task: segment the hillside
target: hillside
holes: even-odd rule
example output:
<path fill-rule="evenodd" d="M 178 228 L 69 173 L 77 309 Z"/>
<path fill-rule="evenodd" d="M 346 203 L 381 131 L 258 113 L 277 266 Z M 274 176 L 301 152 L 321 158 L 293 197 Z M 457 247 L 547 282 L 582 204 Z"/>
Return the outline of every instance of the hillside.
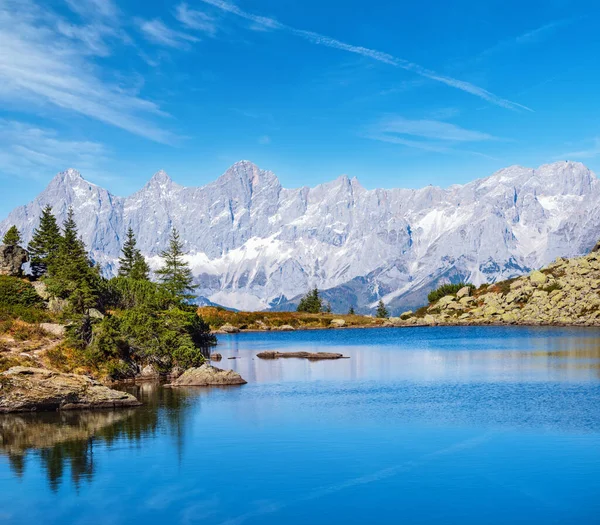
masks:
<path fill-rule="evenodd" d="M 592 251 L 588 256 L 569 259 L 560 258 L 540 271 L 535 271 L 525 276 L 500 282 L 493 285 L 484 285 L 471 292 L 466 287 L 454 295 L 446 296 L 414 313 L 403 315 L 403 320 L 398 319 L 395 324 L 410 325 L 499 324 L 600 326 L 600 252 Z"/>

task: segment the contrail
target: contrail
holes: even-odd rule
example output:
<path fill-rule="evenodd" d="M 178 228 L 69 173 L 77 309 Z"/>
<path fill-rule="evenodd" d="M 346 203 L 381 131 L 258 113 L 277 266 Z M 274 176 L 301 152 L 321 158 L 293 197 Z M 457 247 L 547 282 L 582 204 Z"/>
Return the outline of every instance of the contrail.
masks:
<path fill-rule="evenodd" d="M 513 110 L 519 110 L 534 111 L 528 107 L 500 97 L 474 84 L 447 76 L 401 58 L 396 57 L 387 53 L 359 46 L 351 45 L 321 34 L 292 27 L 281 23 L 275 19 L 256 15 L 243 10 L 235 5 L 223 0 L 199 0 L 205 3 L 270 29 L 284 31 L 300 37 L 312 43 L 356 54 L 396 67 L 413 72 L 418 75 L 444 84 L 476 96 L 498 106 Z"/>

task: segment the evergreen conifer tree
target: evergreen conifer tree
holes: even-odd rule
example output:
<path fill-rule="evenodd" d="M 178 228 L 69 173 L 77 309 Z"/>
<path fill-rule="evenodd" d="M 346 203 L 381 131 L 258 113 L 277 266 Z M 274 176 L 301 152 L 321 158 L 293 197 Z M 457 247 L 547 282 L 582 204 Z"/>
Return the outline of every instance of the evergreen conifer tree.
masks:
<path fill-rule="evenodd" d="M 176 298 L 186 301 L 195 297 L 192 293 L 196 287 L 193 283 L 193 276 L 188 264 L 184 259 L 183 244 L 180 238 L 177 230 L 173 228 L 171 235 L 168 249 L 161 252 L 160 256 L 163 258 L 163 267 L 159 269 L 156 273 L 167 290 Z"/>
<path fill-rule="evenodd" d="M 384 300 L 380 300 L 377 307 L 376 316 L 379 318 L 387 318 L 389 317 L 389 313 L 383 301 Z"/>
<path fill-rule="evenodd" d="M 320 313 L 323 307 L 323 303 L 318 290 L 316 287 L 307 294 L 307 295 L 302 298 L 297 308 L 297 312 L 316 313 Z"/>
<path fill-rule="evenodd" d="M 48 273 L 50 278 L 49 289 L 59 297 L 69 298 L 73 309 L 77 313 L 82 313 L 96 305 L 96 284 L 99 276 L 97 271 L 91 264 L 83 241 L 79 238 L 77 226 L 74 219 L 74 210 L 70 208 L 66 219 L 63 225 L 63 231 L 56 256 L 51 259 L 48 268 Z"/>
<path fill-rule="evenodd" d="M 56 219 L 52 213 L 52 208 L 48 205 L 43 210 L 39 225 L 34 231 L 31 241 L 28 246 L 28 250 L 30 255 L 30 266 L 33 276 L 37 278 L 47 273 L 49 265 L 53 257 L 56 257 L 59 249 L 61 238 L 60 230 L 57 224 Z"/>
<path fill-rule="evenodd" d="M 126 240 L 122 249 L 122 255 L 119 259 L 119 268 L 118 275 L 121 277 L 127 277 L 138 280 L 149 280 L 150 269 L 142 254 L 136 247 L 137 243 L 135 236 L 131 227 L 128 228 Z"/>
<path fill-rule="evenodd" d="M 150 268 L 141 252 L 137 250 L 134 258 L 134 262 L 129 276 L 133 279 L 140 280 L 149 280 Z"/>
<path fill-rule="evenodd" d="M 20 244 L 22 239 L 19 231 L 15 225 L 12 225 L 9 229 L 5 234 L 2 241 L 4 245 L 16 246 Z"/>
<path fill-rule="evenodd" d="M 122 277 L 130 277 L 135 261 L 137 252 L 135 235 L 131 227 L 129 227 L 126 235 L 126 239 L 122 249 L 122 254 L 119 260 L 119 266 L 118 275 Z"/>
<path fill-rule="evenodd" d="M 355 311 L 353 306 L 352 306 L 349 308 L 348 315 L 355 315 Z"/>

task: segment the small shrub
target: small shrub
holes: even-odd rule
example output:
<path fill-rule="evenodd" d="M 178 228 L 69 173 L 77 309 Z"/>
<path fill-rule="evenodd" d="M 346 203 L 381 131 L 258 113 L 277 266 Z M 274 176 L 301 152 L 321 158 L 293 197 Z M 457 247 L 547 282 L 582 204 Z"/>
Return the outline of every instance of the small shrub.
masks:
<path fill-rule="evenodd" d="M 462 287 L 468 286 L 471 290 L 475 290 L 475 286 L 469 283 L 464 283 L 460 283 L 452 284 L 445 284 L 436 289 L 432 291 L 428 294 L 428 299 L 429 303 L 433 303 L 445 296 L 451 295 L 455 295 Z"/>
<path fill-rule="evenodd" d="M 41 298 L 30 283 L 22 279 L 8 276 L 0 276 L 0 306 L 14 306 L 16 305 L 28 307 L 41 305 L 43 302 Z"/>
<path fill-rule="evenodd" d="M 39 325 L 22 323 L 17 321 L 18 322 L 13 323 L 12 334 L 15 340 L 22 341 L 28 341 L 37 340 L 41 339 L 47 335 L 46 331 L 42 329 Z"/>
<path fill-rule="evenodd" d="M 560 290 L 562 289 L 562 285 L 561 284 L 557 282 L 553 282 L 553 283 L 541 288 L 541 290 L 546 292 L 549 293 L 556 290 Z"/>
<path fill-rule="evenodd" d="M 428 306 L 423 306 L 416 310 L 414 315 L 418 318 L 423 318 L 428 312 Z"/>

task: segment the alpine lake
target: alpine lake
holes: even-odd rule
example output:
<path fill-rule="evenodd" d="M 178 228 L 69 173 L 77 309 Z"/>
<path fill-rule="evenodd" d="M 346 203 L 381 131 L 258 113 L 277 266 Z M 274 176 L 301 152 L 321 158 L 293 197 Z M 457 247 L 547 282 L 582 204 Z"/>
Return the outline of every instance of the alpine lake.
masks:
<path fill-rule="evenodd" d="M 0 415 L 0 522 L 11 524 L 153 524 L 264 525 L 337 524 L 600 524 L 600 330 L 591 328 L 469 327 L 431 327 L 323 330 L 222 335 L 215 350 L 224 356 L 215 366 L 237 370 L 248 382 L 245 386 L 171 389 L 152 382 L 122 387 L 140 398 L 144 406 L 124 410 Z M 262 360 L 255 355 L 263 350 L 341 352 L 350 359 L 317 362 L 299 359 Z"/>

